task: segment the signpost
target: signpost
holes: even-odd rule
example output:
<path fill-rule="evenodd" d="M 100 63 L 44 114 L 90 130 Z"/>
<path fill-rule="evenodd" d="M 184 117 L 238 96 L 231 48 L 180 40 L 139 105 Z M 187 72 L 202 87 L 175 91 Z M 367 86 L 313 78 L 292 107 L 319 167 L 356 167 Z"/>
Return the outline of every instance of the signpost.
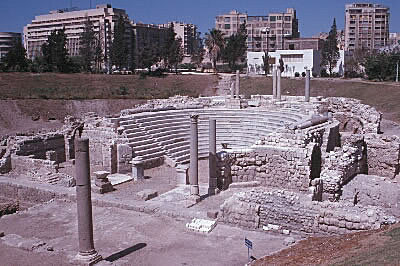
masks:
<path fill-rule="evenodd" d="M 251 241 L 246 238 L 245 239 L 245 245 L 248 249 L 248 261 L 250 261 L 250 254 L 249 250 L 252 249 L 253 249 L 253 245 Z"/>

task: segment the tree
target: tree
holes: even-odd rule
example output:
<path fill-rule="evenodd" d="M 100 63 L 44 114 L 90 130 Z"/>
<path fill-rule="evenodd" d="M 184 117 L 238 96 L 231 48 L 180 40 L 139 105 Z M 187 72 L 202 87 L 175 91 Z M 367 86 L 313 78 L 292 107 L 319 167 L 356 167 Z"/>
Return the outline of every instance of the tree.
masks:
<path fill-rule="evenodd" d="M 199 32 L 193 42 L 193 53 L 191 57 L 191 60 L 194 65 L 196 65 L 196 67 L 200 67 L 201 66 L 204 59 L 205 51 L 203 47 L 203 42 L 199 34 Z"/>
<path fill-rule="evenodd" d="M 53 30 L 48 38 L 47 42 L 42 45 L 42 51 L 43 57 L 45 64 L 44 70 L 52 72 L 52 71 L 61 72 L 69 72 L 69 67 L 68 52 L 66 48 L 66 41 L 65 28 L 59 30 Z"/>
<path fill-rule="evenodd" d="M 264 52 L 264 55 L 262 56 L 263 62 L 263 68 L 266 76 L 267 74 L 268 76 L 270 67 L 269 62 L 270 56 L 266 53 L 268 52 Z"/>
<path fill-rule="evenodd" d="M 283 73 L 285 69 L 284 64 L 284 62 L 282 58 L 280 58 L 279 61 L 279 68 L 281 73 Z"/>
<path fill-rule="evenodd" d="M 22 72 L 28 71 L 28 60 L 26 57 L 26 51 L 20 39 L 19 41 L 15 41 L 13 45 L 4 58 L 3 58 L 2 62 L 3 66 L 2 68 L 6 71 L 24 71 Z"/>
<path fill-rule="evenodd" d="M 394 52 L 378 52 L 372 53 L 365 58 L 365 62 L 362 64 L 365 68 L 365 72 L 369 80 L 377 80 L 381 81 L 390 80 L 395 80 L 396 74 L 396 65 L 400 58 L 400 52 Z"/>
<path fill-rule="evenodd" d="M 138 52 L 138 66 L 141 68 L 147 68 L 151 73 L 151 66 L 158 62 L 160 59 L 160 55 L 159 50 L 156 44 L 152 43 L 147 39 L 145 39 L 143 43 L 143 47 L 140 48 Z"/>
<path fill-rule="evenodd" d="M 112 64 L 116 66 L 117 69 L 121 70 L 126 64 L 128 56 L 127 57 L 129 50 L 127 44 L 125 40 L 125 22 L 124 17 L 120 16 L 114 28 L 114 36 L 111 47 L 111 60 Z"/>
<path fill-rule="evenodd" d="M 101 69 L 102 63 L 104 62 L 104 58 L 102 46 L 100 38 L 100 36 L 96 36 L 94 42 L 94 60 L 95 72 L 99 72 Z"/>
<path fill-rule="evenodd" d="M 324 43 L 322 51 L 322 55 L 321 66 L 322 66 L 328 69 L 331 77 L 333 74 L 333 69 L 336 65 L 340 57 L 338 45 L 337 34 L 336 20 L 334 18 L 332 26 L 328 36 Z"/>
<path fill-rule="evenodd" d="M 226 41 L 226 43 L 223 50 L 222 51 L 222 57 L 225 62 L 228 62 L 231 71 L 235 71 L 237 68 L 237 61 L 239 60 L 243 60 L 245 54 L 247 49 L 246 45 L 247 33 L 246 26 L 244 22 L 240 27 L 239 33 L 231 35 Z"/>
<path fill-rule="evenodd" d="M 224 38 L 223 33 L 219 30 L 215 29 L 211 29 L 209 33 L 206 33 L 206 40 L 205 42 L 208 49 L 208 54 L 213 65 L 214 71 L 216 74 L 217 70 L 217 61 L 220 59 L 221 55 L 221 51 L 224 47 Z"/>
<path fill-rule="evenodd" d="M 173 65 L 177 75 L 178 71 L 178 64 L 182 62 L 184 56 L 183 54 L 182 41 L 180 37 L 174 41 L 172 46 L 170 49 L 170 53 L 169 64 Z"/>
<path fill-rule="evenodd" d="M 164 45 L 161 52 L 161 57 L 164 61 L 164 63 L 165 67 L 169 69 L 171 68 L 175 50 L 176 34 L 174 30 L 174 26 L 172 22 L 168 27 L 164 43 Z"/>
<path fill-rule="evenodd" d="M 84 71 L 88 72 L 92 72 L 92 67 L 95 55 L 96 43 L 96 38 L 95 33 L 93 29 L 93 25 L 88 16 L 84 24 L 84 29 L 80 37 L 80 55 L 82 58 Z"/>

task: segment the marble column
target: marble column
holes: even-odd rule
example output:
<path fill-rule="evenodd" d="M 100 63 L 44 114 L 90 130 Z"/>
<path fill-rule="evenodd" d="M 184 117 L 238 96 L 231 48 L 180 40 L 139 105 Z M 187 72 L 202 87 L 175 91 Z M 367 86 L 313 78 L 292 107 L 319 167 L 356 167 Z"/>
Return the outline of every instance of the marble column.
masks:
<path fill-rule="evenodd" d="M 91 195 L 90 165 L 89 156 L 89 139 L 76 138 L 75 141 L 75 159 L 76 195 L 78 219 L 78 228 L 79 252 L 75 258 L 80 261 L 91 265 L 103 259 L 97 252 L 94 247 L 93 232 L 92 206 Z"/>
<path fill-rule="evenodd" d="M 306 102 L 310 102 L 310 70 L 306 70 L 306 74 L 305 87 L 305 100 Z"/>
<path fill-rule="evenodd" d="M 274 67 L 272 75 L 273 89 L 273 99 L 276 99 L 277 93 L 277 69 L 275 68 Z"/>
<path fill-rule="evenodd" d="M 238 69 L 236 72 L 236 81 L 235 83 L 236 91 L 235 95 L 236 93 L 236 98 L 240 98 L 239 93 L 240 93 L 239 89 L 240 91 L 240 72 Z"/>
<path fill-rule="evenodd" d="M 216 165 L 216 120 L 214 119 L 210 119 L 209 124 L 209 183 L 208 194 L 210 195 L 214 195 L 216 194 L 217 186 Z"/>
<path fill-rule="evenodd" d="M 278 66 L 277 73 L 277 90 L 276 97 L 278 101 L 281 101 L 281 72 Z"/>
<path fill-rule="evenodd" d="M 196 198 L 200 196 L 199 192 L 198 177 L 198 118 L 199 114 L 192 114 L 190 117 L 190 173 L 189 177 L 190 185 L 190 195 L 195 198 Z"/>

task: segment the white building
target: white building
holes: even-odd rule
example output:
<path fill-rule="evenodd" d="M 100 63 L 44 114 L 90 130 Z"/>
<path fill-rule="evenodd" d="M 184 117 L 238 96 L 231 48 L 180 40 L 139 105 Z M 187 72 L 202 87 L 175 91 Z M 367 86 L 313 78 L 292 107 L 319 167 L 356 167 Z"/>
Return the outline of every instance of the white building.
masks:
<path fill-rule="evenodd" d="M 270 69 L 279 65 L 280 58 L 282 59 L 284 64 L 284 71 L 282 74 L 283 77 L 295 77 L 297 72 L 301 76 L 303 72 L 305 73 L 307 69 L 311 70 L 313 76 L 319 76 L 321 71 L 321 56 L 320 51 L 310 49 L 304 50 L 278 50 L 274 52 L 269 52 L 268 54 L 270 57 L 269 64 L 270 62 Z M 263 66 L 263 60 L 264 52 L 247 52 L 247 72 L 250 74 L 265 74 Z M 340 52 L 340 58 L 334 71 L 338 73 L 342 76 L 344 73 L 344 52 L 342 49 Z"/>
<path fill-rule="evenodd" d="M 99 5 L 94 9 L 74 11 L 75 10 L 62 10 L 50 11 L 50 14 L 36 16 L 32 22 L 24 27 L 24 43 L 28 58 L 32 59 L 41 54 L 41 46 L 46 42 L 52 31 L 65 28 L 65 32 L 67 39 L 67 49 L 70 56 L 75 56 L 79 55 L 80 42 L 79 40 L 80 36 L 83 31 L 85 23 L 88 17 L 93 24 L 95 33 L 99 36 L 102 43 L 103 53 L 106 56 L 109 51 L 113 32 L 115 24 L 121 16 L 126 20 L 127 25 L 127 40 L 131 37 L 128 32 L 130 29 L 130 22 L 127 15 L 124 10 L 113 8 L 108 4 L 106 5 Z"/>
<path fill-rule="evenodd" d="M 0 60 L 1 62 L 1 58 L 5 57 L 8 52 L 14 44 L 15 43 L 19 41 L 21 41 L 21 35 L 20 33 L 6 32 L 0 32 Z"/>
<path fill-rule="evenodd" d="M 193 52 L 193 43 L 197 35 L 197 26 L 193 24 L 191 24 L 180 22 L 173 21 L 165 24 L 160 24 L 159 26 L 166 28 L 170 27 L 171 23 L 172 25 L 173 23 L 174 31 L 176 34 L 176 38 L 181 38 L 182 42 L 182 46 L 184 53 L 185 56 L 189 56 L 194 53 Z"/>

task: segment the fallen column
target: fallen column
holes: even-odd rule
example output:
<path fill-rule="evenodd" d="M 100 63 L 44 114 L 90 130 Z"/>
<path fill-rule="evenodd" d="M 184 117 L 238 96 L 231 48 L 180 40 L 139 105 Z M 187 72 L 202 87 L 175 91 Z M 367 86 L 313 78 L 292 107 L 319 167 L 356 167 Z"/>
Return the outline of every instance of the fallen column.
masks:
<path fill-rule="evenodd" d="M 189 178 L 190 182 L 190 196 L 196 200 L 200 198 L 198 180 L 198 118 L 199 114 L 192 114 L 190 118 L 190 174 Z"/>
<path fill-rule="evenodd" d="M 217 186 L 216 165 L 216 120 L 214 119 L 210 119 L 209 124 L 209 182 L 208 195 L 215 195 L 217 192 Z"/>
<path fill-rule="evenodd" d="M 91 197 L 90 165 L 89 156 L 89 140 L 79 138 L 75 140 L 75 161 L 76 183 L 76 198 L 77 202 L 78 226 L 79 252 L 75 258 L 75 259 L 90 265 L 102 260 L 102 258 L 97 252 L 94 247 L 93 234 L 92 206 Z"/>

